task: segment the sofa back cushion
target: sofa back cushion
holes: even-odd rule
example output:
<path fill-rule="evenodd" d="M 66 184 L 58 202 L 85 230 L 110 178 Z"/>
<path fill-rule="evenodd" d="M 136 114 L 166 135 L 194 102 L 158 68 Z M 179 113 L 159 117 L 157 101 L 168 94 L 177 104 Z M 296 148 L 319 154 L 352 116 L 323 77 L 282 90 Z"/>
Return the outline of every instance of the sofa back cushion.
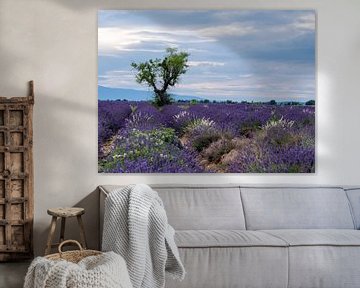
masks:
<path fill-rule="evenodd" d="M 202 187 L 152 187 L 156 190 L 163 201 L 168 218 L 169 223 L 177 230 L 245 230 L 245 223 L 241 200 L 239 187 Z"/>
<path fill-rule="evenodd" d="M 356 229 L 360 229 L 360 188 L 349 188 L 351 189 L 346 189 L 346 192 L 351 205 L 352 210 Z"/>
<path fill-rule="evenodd" d="M 355 229 L 349 202 L 345 191 L 341 188 L 331 187 L 333 188 L 325 187 L 323 188 L 315 187 L 241 187 L 241 196 L 243 203 L 247 229 L 252 230 L 275 229 Z"/>

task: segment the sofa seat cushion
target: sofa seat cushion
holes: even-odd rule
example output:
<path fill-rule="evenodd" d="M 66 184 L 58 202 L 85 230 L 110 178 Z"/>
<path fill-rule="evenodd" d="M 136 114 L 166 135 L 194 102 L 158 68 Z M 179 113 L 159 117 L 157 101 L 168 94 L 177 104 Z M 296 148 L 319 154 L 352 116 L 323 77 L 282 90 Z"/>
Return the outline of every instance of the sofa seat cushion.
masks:
<path fill-rule="evenodd" d="M 175 237 L 175 241 L 179 247 L 183 248 L 212 247 L 236 247 L 269 246 L 274 247 L 272 246 L 286 247 L 288 246 L 286 242 L 282 240 L 267 233 L 259 231 L 230 230 L 229 230 L 180 230 L 176 232 Z"/>
<path fill-rule="evenodd" d="M 360 281 L 360 231 L 343 229 L 327 229 L 309 230 L 305 229 L 303 230 L 269 230 L 263 231 L 288 243 L 289 271 L 288 288 L 310 288 L 314 287 L 323 288 L 334 288 L 345 287 L 358 288 Z"/>
<path fill-rule="evenodd" d="M 298 229 L 296 230 L 292 229 L 290 230 L 262 230 L 262 232 L 275 237 L 284 241 L 290 246 L 355 246 L 360 246 L 360 231 L 356 230 L 340 229 Z"/>
<path fill-rule="evenodd" d="M 238 288 L 242 287 L 253 288 L 287 288 L 288 280 L 288 251 L 289 247 L 284 247 L 268 246 L 264 247 L 260 246 L 256 247 L 199 247 L 179 248 L 179 254 L 186 271 L 185 279 L 182 281 L 174 280 L 170 275 L 166 280 L 166 288 Z"/>

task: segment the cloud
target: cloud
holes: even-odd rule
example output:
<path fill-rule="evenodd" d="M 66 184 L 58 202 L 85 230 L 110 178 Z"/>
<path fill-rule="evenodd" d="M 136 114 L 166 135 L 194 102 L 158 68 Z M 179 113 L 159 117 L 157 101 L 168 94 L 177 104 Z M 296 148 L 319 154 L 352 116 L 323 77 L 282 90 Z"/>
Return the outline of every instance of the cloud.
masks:
<path fill-rule="evenodd" d="M 188 64 L 191 68 L 191 66 L 195 67 L 202 66 L 210 66 L 212 67 L 223 66 L 226 64 L 223 62 L 207 61 L 188 61 L 187 65 Z"/>
<path fill-rule="evenodd" d="M 253 77 L 253 74 L 246 74 L 242 75 L 239 75 L 240 78 L 248 78 Z"/>
<path fill-rule="evenodd" d="M 176 94 L 197 95 L 214 99 L 219 98 L 239 99 L 243 98 L 272 99 L 315 99 L 315 41 L 316 15 L 314 11 L 272 10 L 191 11 L 103 11 L 99 13 L 99 83 L 104 86 L 136 89 L 140 88 L 131 69 L 130 63 L 163 57 L 166 47 L 175 47 L 182 51 L 190 52 L 187 74 L 182 75 L 180 85 L 169 91 Z"/>
<path fill-rule="evenodd" d="M 109 27 L 98 27 L 98 47 L 99 55 L 104 55 L 118 52 L 118 53 L 131 51 L 163 53 L 168 46 L 173 47 L 185 42 L 189 45 L 193 44 L 214 42 L 215 40 L 205 36 L 198 35 L 192 31 L 181 30 L 173 31 L 159 30 L 148 28 Z"/>
<path fill-rule="evenodd" d="M 195 33 L 199 33 L 201 35 L 214 38 L 219 38 L 231 36 L 231 37 L 236 36 L 236 37 L 248 35 L 257 32 L 255 28 L 251 26 L 247 26 L 241 23 L 230 23 L 232 24 L 224 25 L 214 26 L 197 30 L 196 29 Z"/>
<path fill-rule="evenodd" d="M 146 52 L 159 53 L 163 53 L 164 51 L 164 49 L 149 49 L 133 48 L 127 48 L 119 47 L 115 50 L 119 51 L 128 52 Z"/>
<path fill-rule="evenodd" d="M 305 30 L 314 31 L 316 24 L 316 17 L 315 13 L 310 13 L 308 14 L 302 15 L 300 16 L 294 21 L 293 26 L 296 29 Z"/>
<path fill-rule="evenodd" d="M 135 75 L 130 71 L 124 70 L 116 70 L 112 71 L 108 71 L 104 74 L 98 76 L 98 85 L 105 87 L 116 88 L 120 87 L 123 88 L 132 88 L 136 87 Z"/>
<path fill-rule="evenodd" d="M 185 90 L 198 90 L 201 94 L 205 95 L 209 95 L 208 91 L 209 89 L 217 94 L 221 93 L 219 94 L 226 96 L 239 96 L 239 90 L 248 89 L 259 89 L 265 87 L 261 84 L 242 82 L 235 79 L 224 81 L 223 80 L 217 81 L 216 80 L 201 82 L 187 84 L 179 84 L 179 88 Z"/>

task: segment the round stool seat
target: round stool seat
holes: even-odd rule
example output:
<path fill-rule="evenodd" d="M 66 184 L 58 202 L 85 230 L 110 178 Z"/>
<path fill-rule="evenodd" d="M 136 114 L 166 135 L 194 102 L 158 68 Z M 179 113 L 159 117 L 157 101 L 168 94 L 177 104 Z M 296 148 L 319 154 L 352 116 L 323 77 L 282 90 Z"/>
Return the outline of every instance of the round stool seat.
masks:
<path fill-rule="evenodd" d="M 47 210 L 47 213 L 50 215 L 57 217 L 73 217 L 81 215 L 85 213 L 85 212 L 84 208 L 74 207 L 61 207 L 57 208 L 51 208 Z"/>
<path fill-rule="evenodd" d="M 48 255 L 51 251 L 51 247 L 56 247 L 65 240 L 65 227 L 67 218 L 72 217 L 76 217 L 78 222 L 81 241 L 82 246 L 85 250 L 87 246 L 86 242 L 84 225 L 82 220 L 82 216 L 85 212 L 85 208 L 75 207 L 60 207 L 56 208 L 49 208 L 47 211 L 48 214 L 52 216 L 48 237 L 47 244 L 45 251 L 45 255 Z M 56 228 L 58 218 L 61 218 L 60 241 L 59 243 L 52 243 L 52 241 Z"/>

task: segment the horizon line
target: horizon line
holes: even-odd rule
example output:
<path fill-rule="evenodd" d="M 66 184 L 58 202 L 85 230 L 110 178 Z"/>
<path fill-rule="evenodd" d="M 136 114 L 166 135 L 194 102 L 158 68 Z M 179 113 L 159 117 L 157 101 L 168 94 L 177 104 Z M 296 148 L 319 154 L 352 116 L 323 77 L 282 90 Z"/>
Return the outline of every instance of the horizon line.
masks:
<path fill-rule="evenodd" d="M 314 98 L 308 98 L 300 100 L 288 99 L 282 99 L 276 100 L 276 98 L 269 98 L 261 100 L 249 100 L 244 98 L 239 100 L 230 99 L 226 98 L 218 99 L 218 96 L 213 96 L 217 98 L 217 99 L 206 98 L 209 96 L 202 96 L 193 95 L 178 93 L 169 93 L 170 96 L 177 97 L 194 97 L 194 100 L 201 101 L 207 100 L 211 102 L 215 101 L 220 102 L 224 102 L 228 101 L 239 102 L 239 103 L 245 101 L 250 103 L 253 102 L 261 102 L 265 103 L 274 100 L 279 103 L 284 102 L 290 102 L 305 103 L 309 101 L 316 101 L 316 99 Z M 106 99 L 100 99 L 101 96 L 100 96 L 98 92 L 98 100 L 114 100 L 114 101 L 119 100 L 136 101 L 134 102 L 145 101 L 150 101 L 150 99 L 136 100 L 129 99 L 129 97 L 126 97 L 114 99 L 107 97 L 104 98 Z M 148 90 L 130 88 L 110 87 L 99 85 L 98 84 L 98 88 L 100 87 L 110 89 L 117 89 L 132 90 L 140 92 L 147 92 L 152 93 L 152 91 Z M 191 101 L 186 99 L 182 101 Z M 255 97 L 260 99 L 263 97 Z M 229 96 L 232 97 L 238 97 L 236 96 Z M 176 102 L 178 101 L 177 99 Z"/>

